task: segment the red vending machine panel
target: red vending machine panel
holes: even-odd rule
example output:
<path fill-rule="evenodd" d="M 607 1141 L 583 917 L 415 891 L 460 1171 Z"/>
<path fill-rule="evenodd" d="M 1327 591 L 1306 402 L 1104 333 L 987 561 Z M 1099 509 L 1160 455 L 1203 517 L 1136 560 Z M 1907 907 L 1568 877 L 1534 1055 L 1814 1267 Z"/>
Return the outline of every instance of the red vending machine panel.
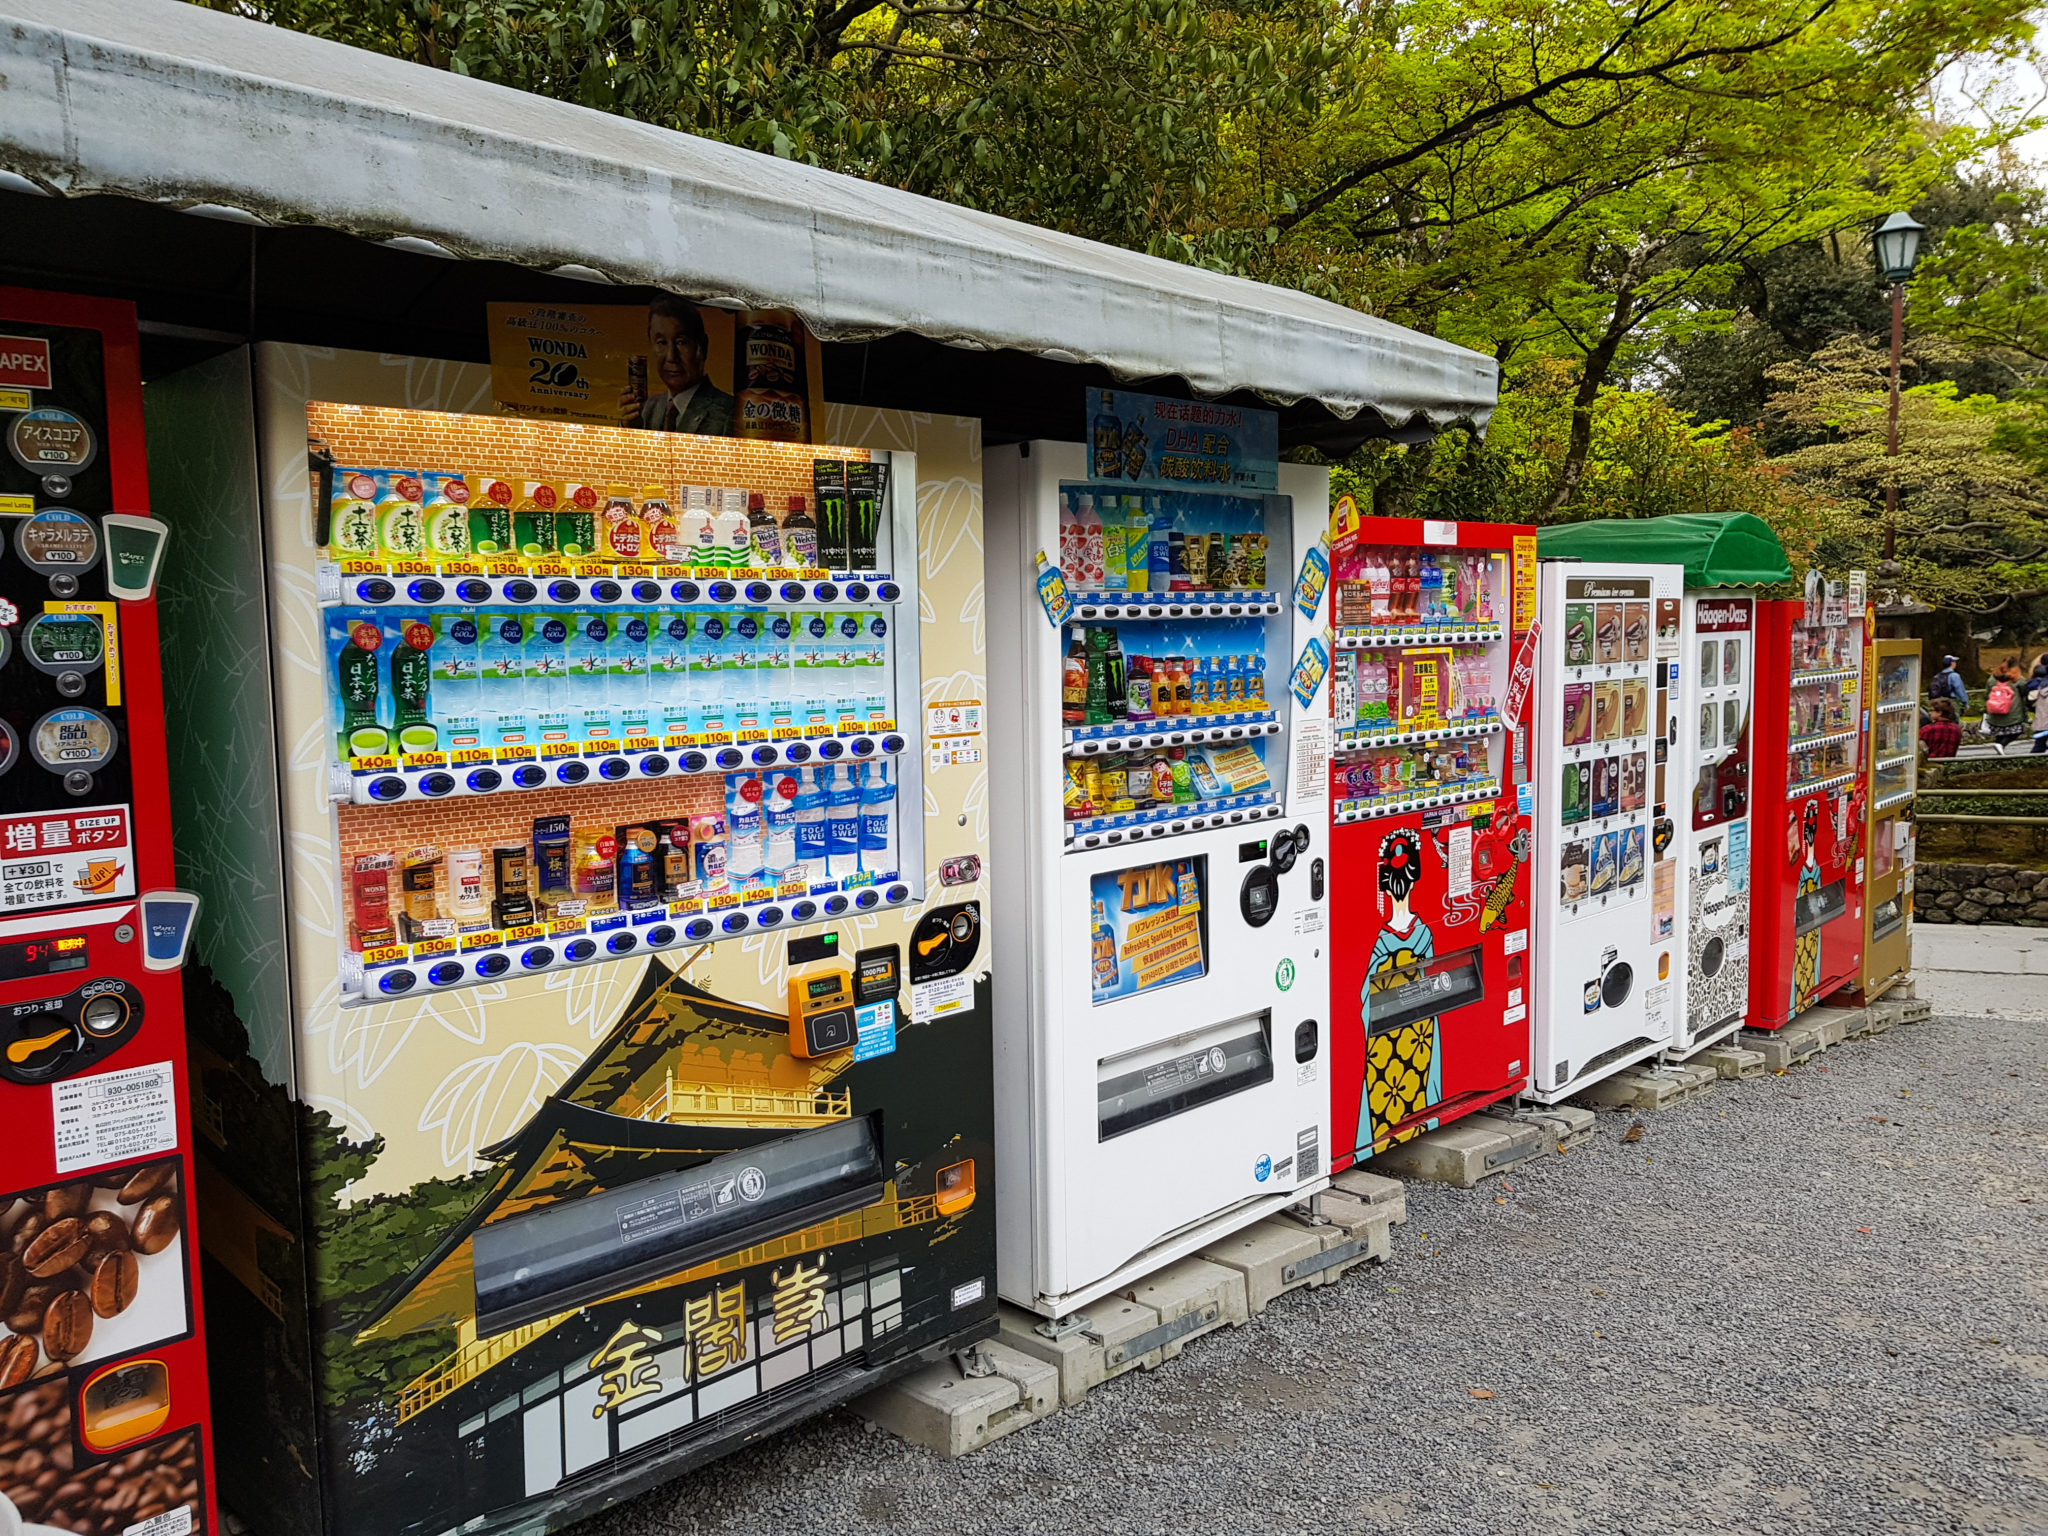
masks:
<path fill-rule="evenodd" d="M 1754 766 L 1750 1028 L 1779 1029 L 1808 1007 L 1860 978 L 1863 940 L 1865 780 L 1859 763 L 1864 736 L 1864 607 L 1860 580 L 1846 583 L 1810 575 L 1805 598 L 1760 603 L 1755 698 L 1757 748 Z"/>
<path fill-rule="evenodd" d="M 180 1536 L 213 1529 L 206 1383 L 192 1199 L 179 974 L 195 905 L 174 890 L 154 586 L 165 530 L 148 517 L 138 347 L 133 307 L 121 303 L 0 288 L 0 1155 L 0 1439 L 19 1450 L 0 1458 L 0 1530 L 103 1536 Z"/>
<path fill-rule="evenodd" d="M 1333 1172 L 1521 1090 L 1528 1067 L 1531 714 L 1536 640 L 1536 550 L 1533 528 L 1362 517 L 1346 497 L 1333 513 L 1330 583 L 1335 648 L 1332 679 L 1331 1054 Z"/>

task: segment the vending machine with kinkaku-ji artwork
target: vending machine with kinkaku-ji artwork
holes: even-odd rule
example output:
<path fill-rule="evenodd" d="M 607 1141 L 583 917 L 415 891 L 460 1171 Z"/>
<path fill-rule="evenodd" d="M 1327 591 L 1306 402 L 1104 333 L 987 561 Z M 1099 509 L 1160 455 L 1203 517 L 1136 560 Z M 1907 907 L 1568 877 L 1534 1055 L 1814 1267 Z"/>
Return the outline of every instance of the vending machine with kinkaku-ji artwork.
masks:
<path fill-rule="evenodd" d="M 976 424 L 835 413 L 856 444 L 766 442 L 491 417 L 483 368 L 266 345 L 152 385 L 150 433 L 192 537 L 166 579 L 170 629 L 187 660 L 176 700 L 181 854 L 225 914 L 188 976 L 212 1280 L 235 1348 L 216 1353 L 219 1393 L 236 1408 L 229 1500 L 258 1527 L 340 1535 L 551 1529 L 992 1332 L 995 1282 L 982 759 L 972 744 L 982 702 Z M 948 495 L 924 495 L 933 461 Z"/>

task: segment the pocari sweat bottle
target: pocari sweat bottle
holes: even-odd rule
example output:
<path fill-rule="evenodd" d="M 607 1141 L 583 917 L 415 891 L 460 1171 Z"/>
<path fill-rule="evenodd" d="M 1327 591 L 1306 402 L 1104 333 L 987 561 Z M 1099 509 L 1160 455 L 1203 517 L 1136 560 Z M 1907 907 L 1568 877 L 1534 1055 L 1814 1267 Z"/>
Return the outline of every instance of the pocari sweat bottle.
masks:
<path fill-rule="evenodd" d="M 893 872 L 892 834 L 895 788 L 889 777 L 889 764 L 885 761 L 874 761 L 865 765 L 861 794 L 860 861 L 863 870 L 878 874 Z"/>
<path fill-rule="evenodd" d="M 826 881 L 828 864 L 826 820 L 826 792 L 820 776 L 830 772 L 829 768 L 810 767 L 802 770 L 795 802 L 795 844 L 796 860 L 802 867 L 805 879 L 811 882 Z"/>
<path fill-rule="evenodd" d="M 861 788 L 851 764 L 843 770 L 832 766 L 825 767 L 827 874 L 830 879 L 843 880 L 858 872 L 861 812 Z"/>

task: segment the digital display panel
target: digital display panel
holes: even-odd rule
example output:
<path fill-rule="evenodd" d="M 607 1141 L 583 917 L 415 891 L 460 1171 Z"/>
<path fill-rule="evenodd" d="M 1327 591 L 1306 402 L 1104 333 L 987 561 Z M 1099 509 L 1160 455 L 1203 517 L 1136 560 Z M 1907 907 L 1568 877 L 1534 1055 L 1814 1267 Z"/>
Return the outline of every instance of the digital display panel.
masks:
<path fill-rule="evenodd" d="M 10 980 L 86 968 L 87 959 L 87 938 L 84 932 L 0 942 L 0 980 Z"/>

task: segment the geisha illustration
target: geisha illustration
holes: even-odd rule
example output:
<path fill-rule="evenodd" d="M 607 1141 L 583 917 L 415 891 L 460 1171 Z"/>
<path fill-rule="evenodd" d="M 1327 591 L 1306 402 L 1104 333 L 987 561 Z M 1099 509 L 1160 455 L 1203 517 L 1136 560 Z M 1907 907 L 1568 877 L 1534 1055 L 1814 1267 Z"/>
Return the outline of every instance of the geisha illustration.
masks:
<path fill-rule="evenodd" d="M 1817 799 L 1809 799 L 1800 817 L 1801 862 L 1796 887 L 1796 901 L 1803 904 L 1820 890 L 1821 879 L 1818 855 L 1819 804 Z M 1820 961 L 1821 929 L 1817 926 L 1795 938 L 1793 986 L 1795 1011 L 1805 1008 L 1820 986 L 1821 968 Z"/>
<path fill-rule="evenodd" d="M 1419 1123 L 1396 1135 L 1394 1127 L 1441 1097 L 1442 1067 L 1436 1016 L 1423 1017 L 1379 1033 L 1372 1029 L 1372 995 L 1418 980 L 1418 968 L 1436 956 L 1435 937 L 1430 925 L 1410 911 L 1410 898 L 1421 876 L 1422 843 L 1415 831 L 1397 828 L 1382 840 L 1378 858 L 1377 885 L 1383 924 L 1373 944 L 1360 997 L 1360 1013 L 1366 1033 L 1366 1057 L 1359 1117 L 1359 1150 L 1377 1152 L 1433 1127 L 1434 1122 Z"/>

